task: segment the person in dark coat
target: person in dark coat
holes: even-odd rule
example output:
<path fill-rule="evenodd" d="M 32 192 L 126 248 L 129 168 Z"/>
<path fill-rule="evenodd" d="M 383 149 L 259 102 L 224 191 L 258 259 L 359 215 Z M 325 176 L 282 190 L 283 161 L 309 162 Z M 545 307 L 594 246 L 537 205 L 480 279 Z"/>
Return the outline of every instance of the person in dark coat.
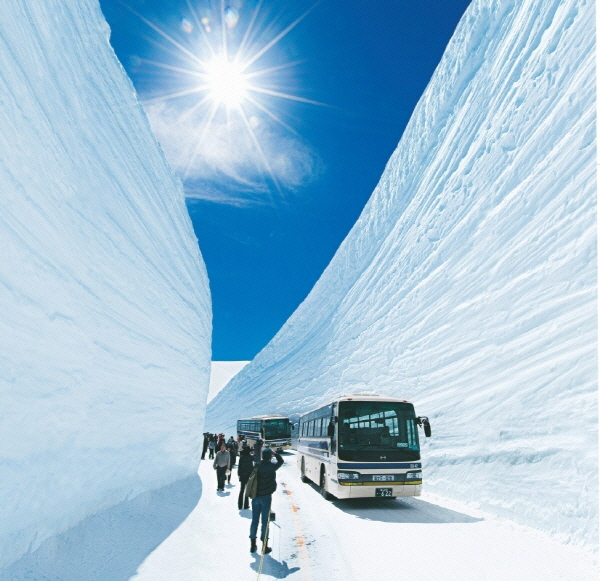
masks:
<path fill-rule="evenodd" d="M 230 485 L 231 478 L 231 474 L 236 463 L 238 453 L 238 449 L 237 444 L 232 438 L 228 442 L 227 447 L 230 453 L 230 472 L 228 476 L 228 482 Z"/>
<path fill-rule="evenodd" d="M 277 487 L 276 478 L 276 472 L 284 462 L 283 459 L 279 453 L 275 453 L 276 463 L 271 462 L 273 452 L 267 448 L 262 453 L 262 460 L 258 466 L 257 477 L 257 492 L 256 496 L 252 501 L 252 518 L 250 530 L 250 535 L 251 545 L 250 552 L 256 552 L 257 548 L 256 541 L 259 519 L 261 520 L 261 538 L 263 550 L 263 554 L 267 554 L 271 552 L 271 548 L 267 546 L 268 542 L 266 535 L 267 524 L 269 519 L 272 496 Z"/>
<path fill-rule="evenodd" d="M 264 443 L 262 439 L 260 439 L 254 444 L 253 451 L 254 462 L 257 466 L 261 461 L 262 457 L 262 449 L 263 443 Z"/>
<path fill-rule="evenodd" d="M 245 493 L 245 489 L 250 475 L 254 468 L 253 462 L 249 446 L 242 449 L 239 460 L 238 471 L 238 475 L 240 482 L 240 487 L 241 487 L 238 499 L 238 509 L 241 510 L 242 508 L 247 509 L 249 508 L 249 501 L 248 497 Z"/>
<path fill-rule="evenodd" d="M 207 432 L 202 435 L 204 436 L 202 453 L 201 457 L 202 461 L 205 457 L 208 447 L 208 443 L 210 434 Z"/>

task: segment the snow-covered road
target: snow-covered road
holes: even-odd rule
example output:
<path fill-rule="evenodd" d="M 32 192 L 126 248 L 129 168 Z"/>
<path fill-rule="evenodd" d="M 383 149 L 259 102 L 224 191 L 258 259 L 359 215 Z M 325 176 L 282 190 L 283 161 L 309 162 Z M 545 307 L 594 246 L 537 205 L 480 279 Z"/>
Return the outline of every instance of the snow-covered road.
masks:
<path fill-rule="evenodd" d="M 597 579 L 597 566 L 592 555 L 577 547 L 562 545 L 541 533 L 490 516 L 426 492 L 422 497 L 392 500 L 378 499 L 362 499 L 350 501 L 326 501 L 320 495 L 315 485 L 301 483 L 294 453 L 284 454 L 285 463 L 278 473 L 279 486 L 272 501 L 277 520 L 270 533 L 273 552 L 265 557 L 260 578 L 265 580 L 289 578 L 300 581 L 334 580 L 357 581 L 415 577 L 432 581 L 501 580 L 505 579 L 534 581 L 573 580 L 584 581 Z M 250 510 L 237 511 L 238 484 L 235 473 L 224 494 L 218 494 L 211 461 L 204 460 L 199 469 L 203 489 L 198 504 L 181 525 L 148 556 L 131 579 L 138 581 L 189 581 L 193 579 L 216 581 L 238 581 L 256 579 L 260 561 L 260 555 L 249 553 Z"/>

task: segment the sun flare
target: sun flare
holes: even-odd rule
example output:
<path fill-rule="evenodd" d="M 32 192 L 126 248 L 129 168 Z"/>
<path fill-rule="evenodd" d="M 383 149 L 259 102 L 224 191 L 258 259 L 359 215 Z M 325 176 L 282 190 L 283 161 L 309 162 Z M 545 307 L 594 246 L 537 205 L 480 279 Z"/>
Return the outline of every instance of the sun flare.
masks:
<path fill-rule="evenodd" d="M 253 12 L 247 15 L 245 32 L 239 29 L 240 13 L 221 0 L 220 16 L 207 12 L 199 15 L 188 0 L 191 19 L 184 18 L 181 24 L 184 38 L 170 34 L 131 8 L 127 8 L 172 46 L 178 62 L 170 63 L 144 59 L 145 63 L 195 81 L 192 87 L 182 82 L 181 89 L 144 101 L 148 104 L 175 99 L 187 99 L 189 104 L 181 117 L 198 123 L 196 144 L 186 153 L 187 161 L 183 179 L 187 179 L 191 169 L 200 155 L 206 139 L 223 127 L 241 127 L 249 139 L 245 141 L 255 150 L 261 164 L 277 190 L 281 192 L 281 187 L 272 169 L 270 160 L 256 130 L 260 117 L 274 122 L 295 135 L 295 130 L 276 113 L 275 99 L 280 99 L 318 105 L 322 103 L 294 95 L 278 87 L 278 77 L 297 63 L 285 62 L 260 66 L 259 61 L 269 61 L 266 55 L 318 5 L 318 1 L 281 31 L 274 35 L 269 23 L 258 25 L 262 2 L 258 2 Z"/>
<path fill-rule="evenodd" d="M 238 107 L 246 100 L 248 93 L 248 84 L 242 69 L 237 63 L 229 61 L 221 55 L 217 55 L 205 65 L 206 81 L 211 98 L 218 104 L 223 104 L 228 107 Z"/>

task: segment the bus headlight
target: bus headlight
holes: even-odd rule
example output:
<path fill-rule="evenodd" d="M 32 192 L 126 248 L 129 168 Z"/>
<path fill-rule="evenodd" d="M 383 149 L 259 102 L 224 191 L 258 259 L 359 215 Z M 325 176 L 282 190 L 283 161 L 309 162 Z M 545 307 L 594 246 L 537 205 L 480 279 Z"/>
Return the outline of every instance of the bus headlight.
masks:
<path fill-rule="evenodd" d="M 416 479 L 421 480 L 422 478 L 422 472 L 418 471 L 420 472 L 410 472 L 406 474 L 406 479 Z"/>
<path fill-rule="evenodd" d="M 354 472 L 338 472 L 338 480 L 358 480 L 359 478 L 359 474 Z"/>

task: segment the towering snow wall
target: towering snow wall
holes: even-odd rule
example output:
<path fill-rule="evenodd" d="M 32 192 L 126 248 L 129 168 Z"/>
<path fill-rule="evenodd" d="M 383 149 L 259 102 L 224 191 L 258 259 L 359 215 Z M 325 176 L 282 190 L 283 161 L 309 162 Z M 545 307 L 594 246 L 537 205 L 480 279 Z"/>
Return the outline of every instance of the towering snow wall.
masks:
<path fill-rule="evenodd" d="M 109 32 L 96 0 L 46 0 L 39 2 L 4 0 L 0 14 L 0 569 L 51 535 L 64 530 L 90 514 L 148 490 L 165 485 L 195 472 L 209 381 L 211 310 L 206 272 L 185 207 L 182 186 L 165 161 L 134 95 L 134 90 L 109 45 Z"/>
<path fill-rule="evenodd" d="M 208 405 L 207 423 L 233 431 L 236 417 L 269 412 L 301 413 L 340 393 L 372 391 L 408 398 L 433 421 L 433 437 L 423 445 L 425 488 L 471 502 L 499 514 L 571 541 L 597 542 L 597 301 L 595 159 L 595 51 L 593 2 L 573 0 L 537 2 L 474 0 L 465 14 L 366 208 L 313 290 L 268 346 Z"/>

